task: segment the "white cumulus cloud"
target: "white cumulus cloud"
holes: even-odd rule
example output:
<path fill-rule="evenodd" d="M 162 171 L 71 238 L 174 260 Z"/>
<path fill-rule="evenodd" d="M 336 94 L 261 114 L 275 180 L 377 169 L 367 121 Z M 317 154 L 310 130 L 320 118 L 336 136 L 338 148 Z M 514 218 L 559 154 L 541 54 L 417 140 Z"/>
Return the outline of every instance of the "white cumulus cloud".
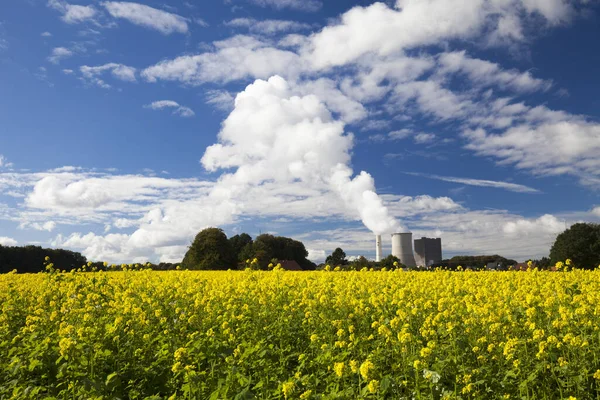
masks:
<path fill-rule="evenodd" d="M 401 229 L 400 224 L 390 216 L 382 201 L 375 192 L 374 179 L 364 170 L 356 177 L 349 166 L 350 156 L 349 152 L 353 145 L 353 136 L 344 134 L 344 124 L 333 119 L 329 111 L 316 95 L 309 95 L 301 97 L 294 94 L 289 84 L 282 77 L 274 76 L 267 81 L 257 80 L 236 97 L 235 108 L 223 124 L 223 128 L 219 135 L 219 143 L 208 147 L 201 161 L 204 167 L 211 172 L 220 169 L 237 168 L 235 172 L 223 175 L 219 181 L 224 193 L 238 192 L 250 185 L 257 185 L 270 180 L 277 182 L 301 181 L 324 185 L 339 195 L 347 209 L 354 213 L 370 229 L 376 232 L 392 232 Z"/>
<path fill-rule="evenodd" d="M 481 37 L 490 32 L 495 34 L 498 38 L 502 35 L 498 23 L 505 18 L 511 18 L 518 27 L 526 23 L 523 19 L 534 14 L 541 16 L 546 23 L 552 25 L 565 22 L 571 17 L 572 11 L 571 6 L 561 0 L 538 1 L 534 0 L 508 0 L 504 1 L 478 0 L 463 2 L 453 2 L 445 0 L 397 0 L 395 9 L 378 2 L 366 7 L 356 6 L 342 15 L 338 24 L 326 27 L 320 32 L 312 36 L 310 45 L 305 49 L 311 61 L 316 68 L 346 64 L 370 53 L 382 56 L 387 56 L 420 46 L 435 45 L 445 40 L 475 38 Z"/>
<path fill-rule="evenodd" d="M 506 222 L 503 227 L 504 232 L 509 235 L 523 235 L 534 234 L 538 232 L 553 234 L 558 234 L 566 229 L 565 221 L 561 221 L 552 215 L 547 214 L 535 219 L 519 219 L 515 221 Z"/>
<path fill-rule="evenodd" d="M 5 246 L 17 246 L 18 242 L 16 240 L 9 237 L 6 237 L 0 236 L 0 245 Z"/>

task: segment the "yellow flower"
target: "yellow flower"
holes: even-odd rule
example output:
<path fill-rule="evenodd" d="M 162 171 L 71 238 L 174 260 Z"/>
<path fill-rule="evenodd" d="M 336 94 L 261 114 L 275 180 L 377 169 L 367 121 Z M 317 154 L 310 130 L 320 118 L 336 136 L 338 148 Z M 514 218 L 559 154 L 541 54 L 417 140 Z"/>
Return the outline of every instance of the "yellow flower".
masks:
<path fill-rule="evenodd" d="M 282 392 L 284 396 L 285 399 L 287 399 L 290 394 L 294 391 L 295 386 L 294 382 L 289 381 L 282 384 Z"/>
<path fill-rule="evenodd" d="M 564 367 L 568 365 L 569 364 L 568 361 L 566 361 L 563 357 L 559 357 L 558 359 L 558 363 L 560 367 Z"/>
<path fill-rule="evenodd" d="M 600 369 L 598 370 L 593 374 L 593 378 L 597 380 L 600 380 Z"/>
<path fill-rule="evenodd" d="M 173 363 L 172 369 L 171 369 L 173 373 L 176 373 L 182 370 L 183 370 L 183 366 L 181 362 L 180 363 L 179 361 L 174 364 Z"/>
<path fill-rule="evenodd" d="M 299 396 L 301 398 L 299 399 L 305 400 L 310 398 L 312 394 L 312 390 L 307 390 Z"/>
<path fill-rule="evenodd" d="M 564 263 L 560 261 L 556 263 L 555 266 L 557 270 L 561 270 L 564 266 Z"/>
<path fill-rule="evenodd" d="M 462 389 L 462 393 L 465 394 L 469 393 L 473 390 L 474 386 L 473 383 L 470 383 Z"/>
<path fill-rule="evenodd" d="M 336 362 L 334 365 L 334 370 L 335 374 L 339 377 L 342 377 L 344 373 L 345 366 L 344 362 Z"/>
<path fill-rule="evenodd" d="M 179 348 L 175 351 L 174 355 L 174 359 L 177 361 L 181 361 L 187 354 L 187 349 L 185 348 Z"/>
<path fill-rule="evenodd" d="M 377 380 L 371 380 L 368 385 L 367 387 L 369 392 L 372 393 L 376 393 L 379 387 L 379 381 Z"/>
<path fill-rule="evenodd" d="M 370 360 L 366 360 L 366 361 L 362 363 L 359 369 L 361 375 L 365 380 L 369 379 L 371 372 L 375 367 L 374 365 Z"/>

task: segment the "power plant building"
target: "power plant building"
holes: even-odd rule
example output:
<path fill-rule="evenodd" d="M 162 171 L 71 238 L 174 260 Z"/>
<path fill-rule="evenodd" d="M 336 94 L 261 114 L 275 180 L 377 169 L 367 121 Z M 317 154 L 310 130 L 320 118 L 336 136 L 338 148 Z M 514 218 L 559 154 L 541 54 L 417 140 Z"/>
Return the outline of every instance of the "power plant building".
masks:
<path fill-rule="evenodd" d="M 413 246 L 412 233 L 392 233 L 392 255 L 396 256 L 400 261 L 403 264 L 409 267 L 415 267 L 416 263 L 413 251 Z"/>
<path fill-rule="evenodd" d="M 423 237 L 420 239 L 414 239 L 414 248 L 416 256 L 416 263 L 421 266 L 429 266 L 438 263 L 442 261 L 442 251 L 441 238 L 429 238 Z"/>
<path fill-rule="evenodd" d="M 375 261 L 378 262 L 380 262 L 382 257 L 382 248 L 381 235 L 376 235 L 376 257 Z"/>

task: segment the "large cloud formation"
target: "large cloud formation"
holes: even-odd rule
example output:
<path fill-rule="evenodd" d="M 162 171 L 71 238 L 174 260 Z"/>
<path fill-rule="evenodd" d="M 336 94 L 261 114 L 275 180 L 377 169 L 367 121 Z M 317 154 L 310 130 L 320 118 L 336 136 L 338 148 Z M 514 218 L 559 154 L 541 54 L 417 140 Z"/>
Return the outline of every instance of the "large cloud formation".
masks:
<path fill-rule="evenodd" d="M 375 191 L 374 179 L 364 171 L 354 178 L 350 166 L 350 151 L 353 146 L 353 135 L 344 135 L 344 124 L 340 121 L 335 121 L 326 107 L 316 95 L 298 96 L 293 94 L 287 82 L 279 76 L 273 76 L 268 81 L 258 80 L 238 95 L 235 101 L 235 108 L 223 124 L 223 128 L 219 135 L 219 143 L 208 147 L 202 159 L 203 166 L 211 172 L 218 169 L 237 168 L 235 172 L 221 176 L 217 190 L 240 192 L 246 190 L 248 185 L 258 185 L 266 181 L 273 181 L 277 183 L 287 183 L 298 181 L 334 190 L 341 198 L 346 208 L 351 212 L 355 212 L 369 229 L 378 234 L 395 232 L 404 228 L 390 215 Z"/>

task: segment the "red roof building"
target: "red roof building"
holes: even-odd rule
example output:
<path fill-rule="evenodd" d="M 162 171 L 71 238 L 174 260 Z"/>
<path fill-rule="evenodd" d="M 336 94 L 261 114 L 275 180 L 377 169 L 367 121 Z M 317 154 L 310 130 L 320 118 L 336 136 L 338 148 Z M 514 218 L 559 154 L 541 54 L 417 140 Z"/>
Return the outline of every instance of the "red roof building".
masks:
<path fill-rule="evenodd" d="M 294 260 L 283 260 L 279 262 L 281 265 L 282 269 L 289 271 L 303 271 L 302 267 Z"/>

